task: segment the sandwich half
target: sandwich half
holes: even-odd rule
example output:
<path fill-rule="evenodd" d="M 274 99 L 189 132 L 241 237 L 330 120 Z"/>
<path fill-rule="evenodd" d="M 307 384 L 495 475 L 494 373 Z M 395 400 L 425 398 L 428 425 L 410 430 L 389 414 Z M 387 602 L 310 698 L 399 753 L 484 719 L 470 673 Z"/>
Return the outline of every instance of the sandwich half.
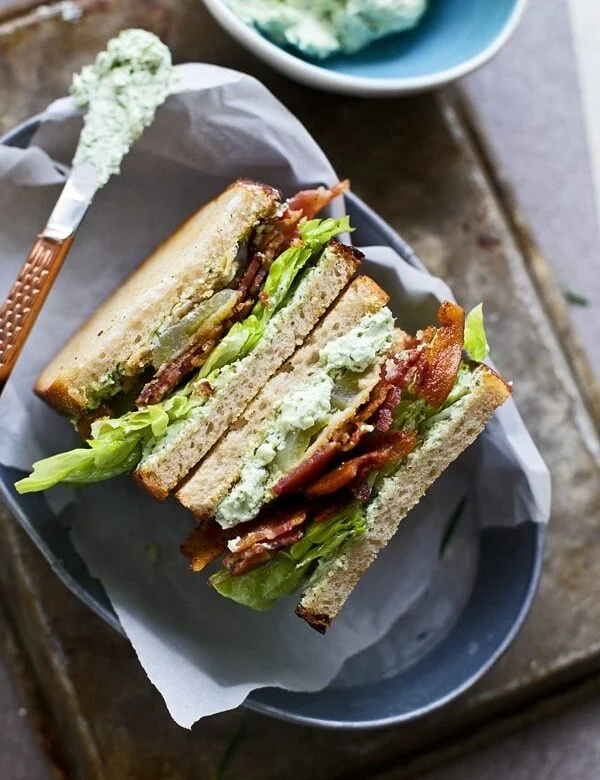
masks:
<path fill-rule="evenodd" d="M 351 279 L 360 263 L 360 254 L 334 238 L 349 229 L 348 219 L 315 219 L 316 213 L 347 188 L 347 183 L 301 192 L 283 204 L 272 187 L 240 180 L 187 221 L 130 276 L 57 355 L 38 380 L 35 392 L 58 410 L 75 419 L 90 445 L 37 462 L 31 476 L 16 484 L 20 493 L 45 489 L 57 483 L 85 484 L 129 472 L 154 496 L 162 500 L 203 457 L 274 372 L 299 346 Z"/>
<path fill-rule="evenodd" d="M 510 396 L 510 387 L 496 372 L 479 362 L 488 353 L 480 306 L 465 319 L 464 311 L 454 303 L 444 302 L 439 309 L 439 323 L 411 336 L 396 328 L 382 292 L 374 306 L 347 318 L 342 309 L 366 279 L 359 279 L 352 285 L 302 349 L 265 387 L 248 409 L 239 425 L 225 436 L 179 490 L 176 497 L 200 520 L 200 527 L 181 547 L 195 572 L 219 558 L 224 566 L 208 580 L 222 595 L 259 610 L 270 608 L 278 598 L 301 591 L 297 614 L 323 633 L 340 611 L 360 577 L 397 530 L 398 525 L 448 465 L 476 438 L 495 409 Z"/>
<path fill-rule="evenodd" d="M 240 267 L 239 249 L 259 223 L 272 217 L 280 205 L 280 194 L 269 186 L 249 181 L 236 181 L 217 197 L 195 213 L 158 247 L 92 315 L 62 348 L 38 378 L 34 389 L 39 396 L 58 411 L 75 419 L 100 407 L 109 408 L 117 395 L 132 388 L 141 389 L 140 381 L 148 370 L 160 371 L 160 364 L 174 355 L 166 355 L 170 343 L 176 353 L 179 345 L 168 333 L 187 316 L 203 309 L 215 294 L 231 288 Z M 185 339 L 182 333 L 181 346 L 194 344 L 194 332 Z"/>

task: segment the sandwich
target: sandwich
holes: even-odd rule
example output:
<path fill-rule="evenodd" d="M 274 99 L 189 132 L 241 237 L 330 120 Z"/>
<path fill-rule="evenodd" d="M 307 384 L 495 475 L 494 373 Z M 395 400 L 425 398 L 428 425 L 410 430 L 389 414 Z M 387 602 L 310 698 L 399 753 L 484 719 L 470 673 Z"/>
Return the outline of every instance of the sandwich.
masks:
<path fill-rule="evenodd" d="M 42 372 L 34 391 L 56 410 L 72 418 L 89 445 L 36 462 L 31 475 L 15 484 L 20 493 L 43 490 L 59 483 L 82 485 L 128 472 L 156 498 L 163 500 L 207 453 L 267 381 L 293 353 L 354 276 L 362 255 L 335 238 L 350 229 L 348 219 L 317 219 L 316 214 L 346 189 L 349 183 L 303 191 L 283 203 L 275 188 L 241 179 L 192 216 L 147 258 L 89 319 Z"/>
<path fill-rule="evenodd" d="M 279 598 L 301 592 L 296 613 L 317 630 L 324 633 L 343 606 L 358 581 L 396 531 L 399 524 L 451 462 L 477 437 L 494 411 L 511 396 L 511 387 L 492 369 L 481 362 L 488 354 L 481 305 L 465 317 L 464 309 L 448 300 L 440 304 L 438 322 L 411 336 L 396 327 L 384 292 L 365 276 L 355 280 L 305 343 L 265 386 L 239 420 L 175 493 L 180 502 L 194 513 L 200 525 L 181 547 L 196 572 L 219 559 L 221 566 L 208 580 L 221 595 L 254 609 L 268 610 Z"/>

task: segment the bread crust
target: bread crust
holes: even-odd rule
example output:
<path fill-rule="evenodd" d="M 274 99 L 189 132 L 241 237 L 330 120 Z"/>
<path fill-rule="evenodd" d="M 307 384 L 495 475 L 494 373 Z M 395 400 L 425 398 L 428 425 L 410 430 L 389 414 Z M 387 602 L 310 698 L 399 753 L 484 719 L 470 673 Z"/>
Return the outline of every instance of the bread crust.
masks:
<path fill-rule="evenodd" d="M 511 389 L 498 374 L 485 366 L 479 366 L 479 381 L 466 402 L 459 418 L 452 422 L 442 439 L 434 441 L 425 440 L 422 446 L 409 455 L 395 474 L 386 480 L 376 499 L 377 505 L 368 530 L 355 545 L 340 557 L 338 566 L 333 566 L 322 579 L 304 591 L 295 613 L 318 631 L 324 633 L 332 621 L 339 613 L 358 581 L 395 533 L 401 521 L 420 500 L 439 476 L 478 436 L 495 410 L 510 397 Z"/>
<path fill-rule="evenodd" d="M 209 296 L 227 282 L 240 244 L 260 220 L 272 214 L 281 203 L 278 191 L 267 185 L 245 179 L 233 182 L 227 189 L 192 215 L 153 251 L 101 305 L 62 348 L 41 374 L 34 387 L 35 393 L 59 412 L 74 417 L 94 404 L 94 395 L 105 379 L 116 367 L 125 376 L 137 376 L 150 361 L 150 345 L 156 331 L 171 315 L 174 308 L 184 302 L 195 303 Z"/>

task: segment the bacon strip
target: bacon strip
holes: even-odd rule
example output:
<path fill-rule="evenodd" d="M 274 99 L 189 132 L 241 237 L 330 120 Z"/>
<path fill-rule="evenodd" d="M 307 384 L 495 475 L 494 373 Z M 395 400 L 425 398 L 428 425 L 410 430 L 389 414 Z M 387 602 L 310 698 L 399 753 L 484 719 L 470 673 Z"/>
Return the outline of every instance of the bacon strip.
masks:
<path fill-rule="evenodd" d="M 223 327 L 212 329 L 212 338 L 192 344 L 177 356 L 162 366 L 154 377 L 144 387 L 136 400 L 136 406 L 141 407 L 161 402 L 171 390 L 178 386 L 189 373 L 202 366 L 223 332 Z"/>
<path fill-rule="evenodd" d="M 204 523 L 190 535 L 181 547 L 182 553 L 190 559 L 190 568 L 196 572 L 200 571 L 210 563 L 225 553 L 223 562 L 226 567 L 235 569 L 235 573 L 249 570 L 260 563 L 259 557 L 267 560 L 272 555 L 264 556 L 265 551 L 270 552 L 292 544 L 300 539 L 304 532 L 302 526 L 306 523 L 309 510 L 296 502 L 292 505 L 286 505 L 266 508 L 256 520 L 224 530 L 213 520 Z M 227 541 L 238 535 L 241 537 L 234 552 L 228 552 Z"/>
<path fill-rule="evenodd" d="M 361 502 L 364 503 L 368 501 L 371 495 L 372 487 L 367 480 L 357 480 L 352 487 L 352 492 L 356 499 Z"/>
<path fill-rule="evenodd" d="M 420 359 L 419 348 L 420 342 L 416 342 L 409 350 L 405 350 L 400 356 L 396 356 L 386 362 L 384 368 L 382 381 L 386 383 L 388 388 L 392 386 L 397 386 L 404 388 L 408 386 Z"/>
<path fill-rule="evenodd" d="M 349 422 L 347 426 L 341 431 L 339 435 L 334 437 L 336 440 L 341 442 L 341 451 L 346 452 L 352 451 L 359 443 L 364 435 L 370 432 L 370 426 L 368 426 L 360 420 L 354 420 Z"/>
<path fill-rule="evenodd" d="M 261 266 L 261 258 L 257 255 L 251 259 L 246 268 L 238 283 L 237 288 L 239 295 L 239 302 L 244 301 Z"/>
<path fill-rule="evenodd" d="M 272 541 L 286 534 L 306 522 L 308 511 L 305 507 L 292 506 L 280 508 L 274 511 L 271 509 L 265 513 L 262 513 L 258 522 L 247 523 L 232 529 L 233 533 L 242 529 L 240 541 L 236 544 L 236 552 L 241 552 L 251 548 L 258 543 Z M 243 532 L 244 526 L 251 526 L 250 530 Z"/>
<path fill-rule="evenodd" d="M 321 186 L 316 189 L 301 191 L 288 201 L 288 207 L 290 211 L 301 211 L 303 215 L 307 219 L 311 219 L 320 211 L 339 195 L 348 190 L 350 186 L 350 182 L 346 179 L 329 188 Z"/>
<path fill-rule="evenodd" d="M 393 410 L 399 401 L 401 393 L 386 377 L 385 364 L 382 368 L 382 377 L 372 390 L 367 403 L 357 411 L 356 415 L 343 426 L 335 435 L 334 440 L 339 442 L 341 451 L 346 452 L 352 451 L 359 444 L 363 437 L 371 431 L 370 424 L 373 417 L 376 428 L 381 431 L 387 431 L 393 421 Z M 385 416 L 380 419 L 378 412 L 389 407 L 389 416 L 387 411 L 383 412 Z"/>
<path fill-rule="evenodd" d="M 275 258 L 291 245 L 292 241 L 298 236 L 298 225 L 304 216 L 302 210 L 291 210 L 288 205 L 281 215 L 275 216 L 264 222 L 251 238 L 249 249 L 252 257 L 258 257 L 262 266 L 268 269 Z"/>
<path fill-rule="evenodd" d="M 207 565 L 221 556 L 227 549 L 225 536 L 219 525 L 213 521 L 209 521 L 198 528 L 192 533 L 180 547 L 181 552 L 190 559 L 190 569 L 195 572 L 202 571 Z"/>
<path fill-rule="evenodd" d="M 274 485 L 273 490 L 274 495 L 278 496 L 298 492 L 329 464 L 340 448 L 340 442 L 329 442 L 315 452 L 311 457 L 304 460 L 295 467 L 291 472 L 284 476 Z"/>
<path fill-rule="evenodd" d="M 381 379 L 371 392 L 368 402 L 363 407 L 359 409 L 354 417 L 346 422 L 344 426 L 334 435 L 334 440 L 340 444 L 340 450 L 343 452 L 348 452 L 354 449 L 368 432 L 372 429 L 365 424 L 371 418 L 387 397 L 390 387 L 389 383 Z"/>
<path fill-rule="evenodd" d="M 241 552 L 229 553 L 223 557 L 223 565 L 234 576 L 240 575 L 246 573 L 273 558 L 278 550 L 291 546 L 301 539 L 304 532 L 302 528 L 298 528 L 281 535 L 272 540 L 257 543 Z"/>
<path fill-rule="evenodd" d="M 258 259 L 263 270 L 268 269 L 275 258 L 291 245 L 292 241 L 298 236 L 298 228 L 301 221 L 305 219 L 311 219 L 339 195 L 346 191 L 349 187 L 349 180 L 336 183 L 332 188 L 320 187 L 316 189 L 300 191 L 293 197 L 287 201 L 286 207 L 283 213 L 266 221 L 251 242 L 250 248 L 253 259 Z M 257 275 L 259 269 L 253 269 L 251 280 Z"/>
<path fill-rule="evenodd" d="M 393 413 L 401 398 L 401 389 L 396 386 L 390 387 L 382 404 L 377 411 L 375 426 L 378 431 L 385 432 L 389 430 L 393 422 Z"/>
<path fill-rule="evenodd" d="M 322 476 L 308 488 L 304 492 L 307 497 L 314 498 L 329 495 L 349 486 L 357 480 L 363 481 L 370 472 L 380 469 L 389 462 L 403 459 L 415 447 L 417 438 L 415 432 L 390 432 L 384 438 L 376 439 L 372 450 L 342 463 L 331 471 Z"/>
<path fill-rule="evenodd" d="M 257 546 L 256 548 L 237 554 L 228 553 L 223 559 L 223 565 L 228 570 L 231 575 L 235 576 L 243 574 L 265 563 L 274 557 L 274 552 L 265 547 Z"/>
<path fill-rule="evenodd" d="M 462 357 L 464 334 L 465 313 L 461 307 L 449 301 L 444 301 L 439 308 L 438 316 L 440 325 L 437 329 L 429 328 L 421 334 L 423 347 L 414 349 L 418 358 L 412 371 L 414 361 L 413 352 L 408 358 L 402 357 L 396 361 L 396 369 L 401 378 L 399 385 L 427 402 L 436 409 L 442 405 L 455 384 Z M 412 365 L 406 365 L 409 360 Z"/>
<path fill-rule="evenodd" d="M 389 381 L 385 378 L 380 379 L 371 392 L 368 402 L 364 407 L 359 410 L 355 419 L 364 422 L 370 419 L 385 400 L 391 385 Z M 383 371 L 386 369 L 384 364 Z"/>

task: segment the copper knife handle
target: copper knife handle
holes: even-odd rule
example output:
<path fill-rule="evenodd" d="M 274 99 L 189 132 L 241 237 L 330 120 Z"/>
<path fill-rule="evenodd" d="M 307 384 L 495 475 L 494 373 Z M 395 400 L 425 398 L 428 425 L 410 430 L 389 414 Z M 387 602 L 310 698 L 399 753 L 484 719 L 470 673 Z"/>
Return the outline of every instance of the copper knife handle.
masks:
<path fill-rule="evenodd" d="M 38 237 L 18 277 L 0 310 L 0 394 L 8 380 L 17 359 L 47 297 L 73 241 L 73 233 L 64 239 L 58 240 L 42 235 Z"/>

